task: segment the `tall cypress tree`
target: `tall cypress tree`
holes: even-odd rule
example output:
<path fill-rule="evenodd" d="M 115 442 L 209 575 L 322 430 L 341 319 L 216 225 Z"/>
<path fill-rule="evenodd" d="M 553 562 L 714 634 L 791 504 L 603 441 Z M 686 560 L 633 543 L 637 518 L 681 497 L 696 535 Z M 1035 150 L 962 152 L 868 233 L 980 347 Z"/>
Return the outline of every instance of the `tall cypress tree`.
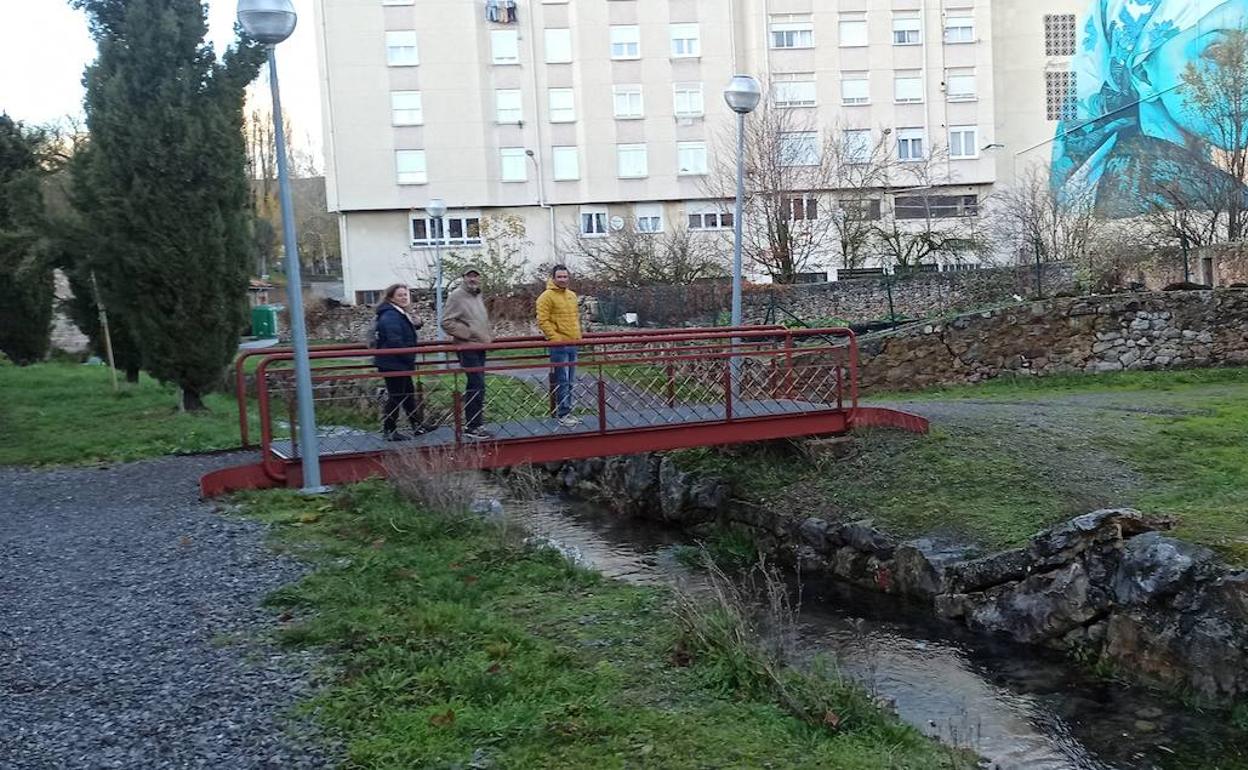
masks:
<path fill-rule="evenodd" d="M 219 60 L 204 40 L 207 27 L 201 0 L 75 0 L 75 5 L 87 11 L 98 47 L 98 60 L 86 71 L 86 112 L 92 147 L 81 178 L 81 213 L 99 245 L 91 260 L 107 304 L 137 346 L 145 369 L 158 379 L 180 386 L 184 409 L 203 409 L 202 395 L 216 386 L 235 352 L 245 318 L 251 227 L 242 125 L 244 89 L 257 73 L 264 52 L 252 45 L 234 47 Z"/>
<path fill-rule="evenodd" d="M 54 294 L 52 270 L 47 247 L 44 204 L 40 185 L 43 175 L 39 153 L 45 138 L 38 129 L 29 129 L 0 112 L 0 350 L 17 364 L 26 364 L 41 360 L 49 348 Z"/>

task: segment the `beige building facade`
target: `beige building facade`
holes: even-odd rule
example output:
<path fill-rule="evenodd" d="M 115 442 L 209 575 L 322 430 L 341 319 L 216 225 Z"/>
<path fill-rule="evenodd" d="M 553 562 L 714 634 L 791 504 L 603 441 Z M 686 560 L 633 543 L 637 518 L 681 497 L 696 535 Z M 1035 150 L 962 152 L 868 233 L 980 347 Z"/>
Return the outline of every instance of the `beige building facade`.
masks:
<path fill-rule="evenodd" d="M 734 119 L 721 94 L 733 73 L 750 73 L 771 86 L 765 97 L 825 132 L 856 132 L 886 144 L 903 161 L 910 156 L 932 159 L 933 188 L 959 202 L 959 216 L 981 210 L 994 185 L 1017 175 L 1032 160 L 1047 161 L 1056 121 L 1051 93 L 1065 82 L 1070 46 L 1053 44 L 1054 16 L 1082 11 L 1066 0 L 679 0 L 316 0 L 329 207 L 340 215 L 346 300 L 371 303 L 381 288 L 397 280 L 418 281 L 428 275 L 436 232 L 421 209 L 434 196 L 447 202 L 445 245 L 459 251 L 477 246 L 482 218 L 513 216 L 524 222 L 530 264 L 570 259 L 569 239 L 603 237 L 622 225 L 650 231 L 674 228 L 729 232 L 731 202 L 708 197 L 708 179 L 732 152 Z M 841 258 L 831 249 L 820 265 L 834 277 Z M 885 199 L 884 216 L 890 216 L 889 191 L 865 191 Z"/>

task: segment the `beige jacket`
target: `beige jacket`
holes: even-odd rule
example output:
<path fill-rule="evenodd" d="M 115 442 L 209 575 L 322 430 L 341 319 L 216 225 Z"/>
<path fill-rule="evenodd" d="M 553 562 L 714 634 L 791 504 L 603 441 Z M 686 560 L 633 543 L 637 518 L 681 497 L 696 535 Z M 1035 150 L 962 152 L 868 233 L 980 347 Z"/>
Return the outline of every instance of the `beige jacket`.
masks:
<path fill-rule="evenodd" d="M 462 284 L 449 294 L 445 302 L 442 327 L 445 333 L 454 341 L 464 343 L 488 343 L 492 341 L 491 329 L 487 312 L 482 295 L 469 293 Z"/>

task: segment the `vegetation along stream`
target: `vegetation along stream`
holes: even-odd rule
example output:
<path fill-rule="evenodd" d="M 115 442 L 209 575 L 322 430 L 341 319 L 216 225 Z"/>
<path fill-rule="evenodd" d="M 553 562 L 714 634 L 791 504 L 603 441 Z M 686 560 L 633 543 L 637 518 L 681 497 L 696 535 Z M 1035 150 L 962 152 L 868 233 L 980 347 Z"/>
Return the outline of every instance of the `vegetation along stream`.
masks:
<path fill-rule="evenodd" d="M 947 743 L 971 749 L 985 759 L 985 768 L 1040 770 L 1178 769 L 1231 770 L 1248 767 L 1248 748 L 1224 717 L 1188 707 L 1173 698 L 1095 677 L 1056 653 L 985 639 L 929 618 L 924 611 L 895 599 L 829 581 L 806 581 L 800 588 L 798 657 L 830 656 L 843 674 L 857 681 L 880 699 L 892 704 L 902 719 Z M 688 539 L 650 523 L 624 518 L 589 503 L 549 496 L 533 500 L 508 500 L 507 513 L 537 537 L 548 541 L 573 559 L 617 579 L 642 583 L 677 582 L 689 574 L 678 555 Z"/>

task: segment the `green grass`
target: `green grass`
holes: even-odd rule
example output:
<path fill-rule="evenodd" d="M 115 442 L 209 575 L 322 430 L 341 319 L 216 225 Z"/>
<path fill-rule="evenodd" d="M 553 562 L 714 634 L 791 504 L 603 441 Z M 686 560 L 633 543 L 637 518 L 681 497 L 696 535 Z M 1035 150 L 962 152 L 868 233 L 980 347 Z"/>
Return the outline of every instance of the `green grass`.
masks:
<path fill-rule="evenodd" d="M 1079 421 L 1086 430 L 1073 432 L 1040 420 L 1040 428 L 1029 425 L 1022 407 L 1017 423 L 954 426 L 936 419 L 927 437 L 883 430 L 856 433 L 857 451 L 848 458 L 811 460 L 799 452 L 773 447 L 748 451 L 703 449 L 680 453 L 681 464 L 732 478 L 736 495 L 844 519 L 868 516 L 897 535 L 946 534 L 994 548 L 1012 547 L 1056 522 L 1103 505 L 1130 505 L 1149 513 L 1177 518 L 1176 536 L 1212 546 L 1234 564 L 1248 564 L 1248 414 L 1248 369 L 1208 369 L 1172 372 L 1145 372 L 1000 379 L 979 385 L 876 397 L 881 400 L 985 400 L 1002 403 L 1059 405 L 1067 398 L 1080 405 L 1068 420 Z M 1087 483 L 1079 472 L 1091 452 L 1122 473 L 1126 490 L 1108 489 Z M 1137 407 L 1153 408 L 1165 414 L 1129 411 Z M 1101 406 L 1127 407 L 1111 411 Z"/>
<path fill-rule="evenodd" d="M 744 529 L 733 529 L 717 527 L 705 540 L 693 545 L 679 545 L 674 548 L 674 557 L 684 567 L 696 570 L 705 568 L 707 559 L 723 571 L 734 572 L 751 567 L 758 562 L 760 550 L 753 538 Z"/>
<path fill-rule="evenodd" d="M 1064 395 L 1104 394 L 1119 396 L 1114 403 L 1168 407 L 1189 412 L 1170 415 L 1120 413 L 1114 417 L 1116 429 L 1103 431 L 1093 445 L 1117 457 L 1146 481 L 1129 502 L 1147 512 L 1178 517 L 1177 536 L 1213 546 L 1234 562 L 1248 563 L 1248 447 L 1242 438 L 1248 434 L 1248 368 L 1226 368 L 1163 372 L 1136 372 L 994 380 L 977 387 L 951 389 L 922 395 L 949 398 L 977 397 L 1021 401 L 1059 399 Z M 1054 508 L 1053 495 L 1026 477 L 1026 468 L 1016 468 L 1019 485 L 1007 487 L 1005 499 L 1029 518 Z M 940 466 L 942 472 L 958 474 L 955 467 L 968 459 L 964 456 Z M 1020 533 L 1016 532 L 1006 540 L 1018 541 Z M 970 442 L 957 440 L 960 449 Z"/>
<path fill-rule="evenodd" d="M 282 491 L 241 496 L 244 512 L 272 523 L 278 543 L 311 559 L 317 569 L 300 583 L 277 592 L 269 601 L 291 619 L 280 635 L 288 645 L 328 648 L 337 666 L 338 678 L 306 706 L 345 746 L 349 768 L 467 767 L 532 768 L 937 768 L 970 767 L 970 763 L 872 707 L 860 690 L 826 679 L 822 690 L 832 698 L 831 727 L 795 718 L 765 692 L 725 679 L 726 662 L 712 654 L 681 652 L 668 594 L 661 589 L 620 584 L 574 566 L 552 551 L 526 548 L 490 524 L 417 510 L 379 482 L 350 487 L 331 499 L 312 499 Z"/>
<path fill-rule="evenodd" d="M 239 447 L 238 415 L 233 395 L 211 393 L 204 399 L 209 411 L 201 413 L 178 413 L 178 389 L 158 383 L 144 375 L 139 383 L 128 386 L 119 375 L 120 391 L 113 392 L 107 367 L 48 362 L 24 367 L 0 366 L 0 464 L 45 465 L 126 461 L 183 452 L 198 452 Z M 258 436 L 258 425 L 252 409 L 252 432 Z"/>
<path fill-rule="evenodd" d="M 1219 385 L 1248 386 L 1248 367 L 1242 368 L 1212 368 L 1170 371 L 1138 371 L 1091 374 L 1068 373 L 1042 377 L 1026 376 L 1002 376 L 977 384 L 928 389 L 920 392 L 890 393 L 871 393 L 870 401 L 904 398 L 908 400 L 942 400 L 956 398 L 989 398 L 1018 397 L 1083 393 L 1144 391 L 1151 392 L 1174 392 L 1197 387 Z"/>
<path fill-rule="evenodd" d="M 989 438 L 957 434 L 935 426 L 927 437 L 870 429 L 859 434 L 859 454 L 846 461 L 821 463 L 809 477 L 812 491 L 849 519 L 868 514 L 888 530 L 901 535 L 946 534 L 994 547 L 1016 546 L 1040 530 L 1065 517 L 1087 512 L 1086 508 L 1060 494 L 1027 463 L 1005 451 Z"/>

